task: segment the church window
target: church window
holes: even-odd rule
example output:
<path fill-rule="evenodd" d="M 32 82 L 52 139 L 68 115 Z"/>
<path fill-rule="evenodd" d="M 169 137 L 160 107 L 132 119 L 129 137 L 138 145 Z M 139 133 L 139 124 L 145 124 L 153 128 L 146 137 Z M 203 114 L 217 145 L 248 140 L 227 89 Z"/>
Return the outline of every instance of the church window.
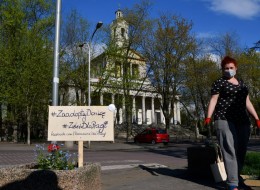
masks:
<path fill-rule="evenodd" d="M 125 35 L 125 29 L 123 28 L 121 28 L 121 36 L 124 37 Z"/>

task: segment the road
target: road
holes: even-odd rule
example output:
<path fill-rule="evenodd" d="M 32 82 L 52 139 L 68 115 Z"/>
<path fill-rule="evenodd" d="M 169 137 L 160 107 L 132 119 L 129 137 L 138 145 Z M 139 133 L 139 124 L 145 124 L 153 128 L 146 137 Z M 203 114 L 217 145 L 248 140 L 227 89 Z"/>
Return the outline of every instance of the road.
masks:
<path fill-rule="evenodd" d="M 190 188 L 196 190 L 224 189 L 222 184 L 215 184 L 212 178 L 200 178 L 196 176 L 191 176 L 187 171 L 187 147 L 194 146 L 198 144 L 184 143 L 170 143 L 168 147 L 161 145 L 151 146 L 153 145 L 145 144 L 137 145 L 129 143 L 125 144 L 126 143 L 96 143 L 98 144 L 93 144 L 91 149 L 84 149 L 84 162 L 97 162 L 101 164 L 102 170 L 101 174 L 102 190 L 118 190 L 141 189 L 145 190 L 170 189 L 168 190 L 175 189 L 181 190 Z M 22 149 L 17 146 L 5 147 L 0 142 L 0 167 L 11 165 L 27 163 L 35 161 L 34 147 Z M 248 150 L 253 150 L 260 151 L 260 142 L 249 145 Z M 76 152 L 75 148 L 72 152 Z"/>
<path fill-rule="evenodd" d="M 93 146 L 93 149 L 84 149 L 84 162 L 99 162 L 102 167 L 109 166 L 123 165 L 144 164 L 155 163 L 165 165 L 177 164 L 178 165 L 186 165 L 186 150 L 188 146 L 192 146 L 190 144 L 186 144 L 170 145 L 169 147 L 165 147 L 161 145 L 152 146 L 147 144 L 138 146 L 133 144 L 123 148 L 109 148 L 104 146 L 98 149 Z M 31 162 L 35 161 L 35 157 L 34 146 L 24 149 L 15 146 L 14 144 L 11 148 L 9 147 L 4 148 L 0 143 L 0 166 L 13 165 L 18 164 L 22 164 Z M 78 150 L 76 149 L 69 151 L 71 152 L 75 152 Z M 112 147 L 113 145 L 107 144 Z M 116 146 L 122 146 L 120 145 L 114 145 Z"/>

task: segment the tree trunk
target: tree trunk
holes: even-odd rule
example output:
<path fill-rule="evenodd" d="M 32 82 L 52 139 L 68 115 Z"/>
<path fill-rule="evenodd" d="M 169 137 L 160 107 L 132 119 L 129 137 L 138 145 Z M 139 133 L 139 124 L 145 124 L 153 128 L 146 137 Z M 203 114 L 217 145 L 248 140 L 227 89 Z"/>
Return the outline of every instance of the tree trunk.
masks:
<path fill-rule="evenodd" d="M 30 145 L 31 144 L 30 137 L 31 122 L 31 118 L 30 109 L 28 105 L 27 108 L 27 144 Z"/>
<path fill-rule="evenodd" d="M 126 130 L 127 130 L 126 135 L 126 139 L 127 143 L 129 140 L 130 132 L 130 128 L 129 123 L 130 125 L 129 120 L 129 111 L 127 106 L 126 105 L 125 114 L 125 118 Z"/>
<path fill-rule="evenodd" d="M 198 122 L 196 120 L 195 125 L 195 139 L 197 140 L 199 135 Z"/>
<path fill-rule="evenodd" d="M 2 133 L 2 120 L 3 122 L 2 117 L 2 103 L 0 103 L 0 141 L 2 141 L 3 134 Z"/>
<path fill-rule="evenodd" d="M 126 113 L 126 117 L 127 131 L 127 139 L 126 139 L 128 143 L 130 135 L 132 135 L 132 122 L 131 117 L 132 119 L 131 114 L 131 113 L 129 109 L 127 107 L 126 111 L 127 109 Z"/>
<path fill-rule="evenodd" d="M 76 101 L 78 107 L 80 104 L 79 95 L 78 90 L 75 90 L 76 94 Z"/>
<path fill-rule="evenodd" d="M 169 117 L 165 117 L 165 122 L 167 134 L 169 132 L 170 122 L 170 118 Z"/>
<path fill-rule="evenodd" d="M 80 105 L 82 106 L 87 104 L 83 103 L 88 101 L 87 100 L 89 99 L 85 98 L 85 93 L 86 95 L 85 90 L 81 89 L 81 96 L 80 100 L 81 98 L 80 102 L 81 100 Z M 85 100 L 85 101 L 84 102 L 84 100 Z"/>

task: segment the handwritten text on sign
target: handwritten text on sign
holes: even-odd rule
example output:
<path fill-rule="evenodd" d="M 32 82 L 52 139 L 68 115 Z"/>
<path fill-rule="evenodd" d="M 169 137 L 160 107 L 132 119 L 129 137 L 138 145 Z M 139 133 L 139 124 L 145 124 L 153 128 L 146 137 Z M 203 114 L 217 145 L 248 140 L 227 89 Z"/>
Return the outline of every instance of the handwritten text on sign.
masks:
<path fill-rule="evenodd" d="M 114 141 L 114 133 L 113 112 L 108 109 L 108 106 L 49 106 L 49 111 L 48 134 L 48 140 L 51 141 L 57 140 L 55 141 Z"/>

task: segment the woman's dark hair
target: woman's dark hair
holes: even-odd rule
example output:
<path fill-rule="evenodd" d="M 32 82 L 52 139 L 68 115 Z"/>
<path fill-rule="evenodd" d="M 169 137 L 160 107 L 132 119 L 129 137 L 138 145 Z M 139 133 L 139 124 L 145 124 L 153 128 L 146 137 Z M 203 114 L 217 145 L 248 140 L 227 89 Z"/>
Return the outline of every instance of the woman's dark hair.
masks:
<path fill-rule="evenodd" d="M 234 63 L 234 64 L 237 68 L 237 61 L 233 58 L 232 58 L 229 56 L 225 56 L 221 63 L 221 68 L 223 69 L 224 68 L 226 64 L 233 63 Z"/>

